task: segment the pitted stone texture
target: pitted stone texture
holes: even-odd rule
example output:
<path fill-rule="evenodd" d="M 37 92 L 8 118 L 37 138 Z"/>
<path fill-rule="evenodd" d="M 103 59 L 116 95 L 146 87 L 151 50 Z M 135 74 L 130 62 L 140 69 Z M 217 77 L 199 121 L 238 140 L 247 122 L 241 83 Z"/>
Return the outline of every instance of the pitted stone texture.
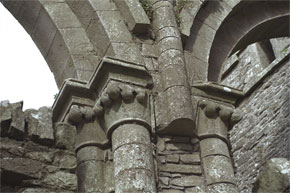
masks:
<path fill-rule="evenodd" d="M 192 176 L 186 176 L 178 178 L 175 178 L 171 180 L 171 185 L 173 185 L 183 187 L 187 187 L 196 186 L 202 184 L 203 180 L 204 179 L 200 176 L 196 176 L 190 175 Z"/>
<path fill-rule="evenodd" d="M 136 192 L 148 192 L 152 193 L 156 192 L 156 188 L 154 184 L 155 178 L 154 180 L 154 175 L 150 172 L 146 170 L 137 170 L 135 171 L 129 170 L 127 171 L 122 173 L 118 176 L 115 179 L 115 189 L 116 193 Z"/>
<path fill-rule="evenodd" d="M 212 155 L 223 155 L 229 158 L 230 158 L 228 147 L 226 143 L 220 139 L 216 138 L 208 138 L 201 140 L 200 144 L 201 150 L 201 157 L 204 157 Z"/>
<path fill-rule="evenodd" d="M 142 125 L 149 127 L 151 123 L 151 117 L 149 95 L 148 97 L 147 91 L 142 89 L 143 88 L 138 88 L 123 84 L 116 85 L 112 83 L 102 95 L 99 102 L 94 109 L 104 108 L 104 112 L 100 113 L 99 117 L 101 117 L 102 123 L 105 129 L 105 131 L 109 137 L 115 127 L 124 122 L 137 122 Z M 119 93 L 117 98 L 113 97 L 111 92 L 113 86 L 117 89 L 115 94 Z M 105 115 L 100 115 L 103 113 Z"/>
<path fill-rule="evenodd" d="M 120 126 L 116 128 L 112 135 L 112 142 L 114 157 L 114 170 L 116 193 L 132 191 L 136 192 L 140 191 L 149 192 L 156 192 L 154 172 L 153 153 L 150 141 L 150 137 L 149 132 L 145 127 L 132 123 L 134 124 L 125 124 Z M 127 135 L 128 138 L 123 138 Z"/>
<path fill-rule="evenodd" d="M 201 185 L 202 186 L 198 186 L 190 188 L 186 188 L 185 193 L 206 193 L 206 188 L 205 187 Z"/>
<path fill-rule="evenodd" d="M 69 124 L 63 123 L 56 123 L 55 126 L 55 143 L 56 147 L 63 149 L 73 150 L 74 149 L 76 134 L 76 128 L 73 126 Z"/>
<path fill-rule="evenodd" d="M 240 122 L 237 123 L 230 132 L 230 136 L 232 147 L 234 163 L 237 170 L 236 178 L 240 182 L 238 185 L 241 193 L 247 193 L 252 191 L 252 188 L 257 176 L 262 169 L 267 160 L 276 157 L 280 157 L 289 158 L 290 153 L 289 142 L 290 136 L 289 129 L 289 120 L 290 116 L 289 111 L 289 99 L 290 78 L 288 74 L 290 73 L 290 63 L 285 60 L 285 63 L 272 74 L 264 80 L 260 87 L 256 90 L 246 99 L 240 103 L 239 108 L 245 114 Z"/>
<path fill-rule="evenodd" d="M 190 165 L 174 164 L 167 164 L 165 165 L 161 165 L 159 169 L 162 172 L 180 173 L 185 174 L 195 174 L 200 175 L 202 174 L 201 167 L 198 165 Z"/>
<path fill-rule="evenodd" d="M 217 183 L 223 183 L 223 182 L 235 184 L 236 183 L 235 180 L 233 168 L 230 160 L 229 159 L 229 158 L 222 156 L 207 156 L 209 157 L 204 157 L 202 160 L 205 173 L 206 181 L 208 185 L 214 184 Z"/>
<path fill-rule="evenodd" d="M 284 158 L 273 158 L 267 162 L 259 176 L 255 184 L 255 188 L 254 188 L 253 192 L 258 193 L 269 192 L 282 193 L 287 192 L 286 188 L 289 188 L 290 184 L 290 161 Z"/>
<path fill-rule="evenodd" d="M 150 23 L 149 19 L 141 5 L 139 1 L 131 0 L 119 0 L 115 1 L 128 25 L 129 30 L 133 32 L 134 33 L 144 33 L 149 28 L 150 24 Z"/>
<path fill-rule="evenodd" d="M 209 193 L 239 193 L 235 185 L 231 184 L 223 183 L 219 184 L 215 184 L 208 186 Z"/>
<path fill-rule="evenodd" d="M 68 173 L 60 171 L 57 171 L 57 172 L 46 175 L 43 180 L 44 181 L 40 182 L 47 186 L 51 188 L 54 188 L 56 184 L 61 188 L 63 189 L 67 189 L 72 191 L 76 190 L 77 186 L 77 179 L 75 175 L 73 174 Z"/>
<path fill-rule="evenodd" d="M 94 161 L 90 160 L 82 163 L 78 166 L 77 170 L 78 188 L 78 192 L 98 193 L 100 193 L 104 192 L 104 172 L 103 174 L 104 163 L 101 161 Z"/>
<path fill-rule="evenodd" d="M 80 149 L 77 153 L 77 163 L 80 164 L 87 161 L 104 161 L 104 151 L 99 148 L 95 146 L 88 146 Z"/>
<path fill-rule="evenodd" d="M 144 127 L 139 125 L 134 125 L 134 128 L 135 132 L 132 132 L 130 126 L 128 127 L 124 126 L 120 126 L 120 129 L 122 129 L 122 131 L 119 130 L 114 132 L 114 138 L 118 139 L 112 144 L 112 146 L 113 151 L 125 144 L 136 144 L 148 146 L 151 146 L 150 138 L 150 137 L 149 133 L 147 129 L 144 129 Z M 138 135 L 135 134 L 138 133 Z"/>
<path fill-rule="evenodd" d="M 7 136 L 10 138 L 21 140 L 24 138 L 25 132 L 25 119 L 24 115 L 22 111 L 23 102 L 21 102 L 10 104 L 9 101 L 2 101 L 0 107 L 0 120 L 1 128 L 0 126 L 1 137 L 3 137 Z"/>
<path fill-rule="evenodd" d="M 220 117 L 219 118 L 217 110 L 217 106 L 216 104 L 211 102 L 213 104 L 209 106 L 208 103 L 204 110 L 200 107 L 199 106 L 198 119 L 197 127 L 198 129 L 198 136 L 203 138 L 206 137 L 211 136 L 209 137 L 216 136 L 221 138 L 225 141 L 227 141 L 228 127 L 226 123 L 222 121 Z"/>
<path fill-rule="evenodd" d="M 39 110 L 29 109 L 25 111 L 26 118 L 27 124 L 28 136 L 30 136 L 32 140 L 32 141 L 45 145 L 52 145 L 54 141 L 54 132 L 52 124 L 51 115 L 51 109 L 47 107 L 41 107 Z"/>

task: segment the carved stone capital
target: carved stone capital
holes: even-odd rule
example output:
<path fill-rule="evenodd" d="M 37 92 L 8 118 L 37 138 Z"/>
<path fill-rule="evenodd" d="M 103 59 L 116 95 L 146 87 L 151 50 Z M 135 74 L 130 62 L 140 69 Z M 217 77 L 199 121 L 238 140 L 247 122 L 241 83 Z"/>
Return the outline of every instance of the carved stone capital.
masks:
<path fill-rule="evenodd" d="M 220 138 L 228 143 L 227 135 L 228 131 L 234 122 L 235 123 L 241 119 L 241 113 L 237 110 L 233 110 L 235 109 L 231 106 L 227 106 L 227 105 L 204 99 L 199 102 L 198 107 L 198 136 L 202 138 L 213 137 L 215 137 Z"/>
<path fill-rule="evenodd" d="M 111 82 L 113 83 L 109 83 L 107 87 L 102 94 L 94 107 L 94 111 L 101 123 L 104 129 L 107 134 L 107 136 L 111 136 L 112 131 L 121 124 L 126 123 L 137 123 L 142 125 L 149 129 L 151 128 L 151 120 L 150 105 L 149 96 L 146 89 L 134 86 L 116 82 Z"/>
<path fill-rule="evenodd" d="M 85 106 L 73 105 L 72 105 L 65 119 L 66 121 L 67 122 L 73 125 L 78 125 L 86 122 L 90 122 L 93 121 L 94 117 L 95 117 L 95 113 L 92 107 Z"/>

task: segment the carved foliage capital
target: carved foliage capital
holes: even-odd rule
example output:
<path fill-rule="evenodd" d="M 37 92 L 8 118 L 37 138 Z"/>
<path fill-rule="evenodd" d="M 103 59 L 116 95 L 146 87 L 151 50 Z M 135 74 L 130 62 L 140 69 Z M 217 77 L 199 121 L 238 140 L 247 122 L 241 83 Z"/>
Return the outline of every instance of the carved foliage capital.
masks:
<path fill-rule="evenodd" d="M 71 124 L 73 125 L 77 125 L 85 122 L 89 122 L 93 120 L 95 116 L 95 113 L 92 107 L 85 106 L 73 105 L 70 108 L 68 115 L 67 113 L 66 121 Z"/>

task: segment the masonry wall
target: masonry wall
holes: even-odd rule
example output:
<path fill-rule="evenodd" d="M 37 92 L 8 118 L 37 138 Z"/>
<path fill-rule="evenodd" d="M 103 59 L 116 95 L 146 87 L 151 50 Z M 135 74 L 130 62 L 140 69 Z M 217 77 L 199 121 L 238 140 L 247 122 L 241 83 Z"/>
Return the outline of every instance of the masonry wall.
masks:
<path fill-rule="evenodd" d="M 77 187 L 77 179 L 75 174 L 76 164 L 76 160 L 73 148 L 74 148 L 75 128 L 66 124 L 58 124 L 53 127 L 51 119 L 51 112 L 49 107 L 43 107 L 38 110 L 29 109 L 24 112 L 22 110 L 22 102 L 10 104 L 7 100 L 0 103 L 0 129 L 1 133 L 0 144 L 0 171 L 1 177 L 0 192 L 39 193 L 52 193 L 56 192 L 69 193 L 75 192 Z"/>
<path fill-rule="evenodd" d="M 252 192 L 252 186 L 255 181 L 257 176 L 262 169 L 266 161 L 275 157 L 282 157 L 290 159 L 290 75 L 290 62 L 288 61 L 267 78 L 263 82 L 254 92 L 240 103 L 238 107 L 243 113 L 243 118 L 240 122 L 236 124 L 230 132 L 230 138 L 232 145 L 233 158 L 235 163 L 236 175 L 239 187 L 240 193 L 248 193 Z"/>

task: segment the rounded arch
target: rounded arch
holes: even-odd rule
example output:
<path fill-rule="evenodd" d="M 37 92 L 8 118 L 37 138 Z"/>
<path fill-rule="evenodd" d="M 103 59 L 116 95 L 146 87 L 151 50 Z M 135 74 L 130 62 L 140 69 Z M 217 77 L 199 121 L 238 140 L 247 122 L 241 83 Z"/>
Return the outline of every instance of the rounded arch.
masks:
<path fill-rule="evenodd" d="M 252 1 L 254 2 L 245 1 L 236 6 L 230 14 L 225 19 L 217 31 L 210 50 L 208 65 L 208 81 L 219 81 L 222 66 L 226 59 L 233 53 L 248 46 L 249 44 L 263 40 L 273 38 L 289 36 L 289 1 Z"/>
<path fill-rule="evenodd" d="M 75 78 L 83 80 L 88 80 L 93 70 L 93 65 L 98 64 L 98 57 L 92 54 L 94 52 L 94 48 L 90 42 L 83 27 L 76 16 L 64 1 L 50 1 L 44 0 L 22 1 L 17 1 L 3 0 L 2 3 L 14 17 L 20 23 L 30 36 L 42 54 L 54 76 L 56 82 L 59 88 L 66 78 Z"/>

